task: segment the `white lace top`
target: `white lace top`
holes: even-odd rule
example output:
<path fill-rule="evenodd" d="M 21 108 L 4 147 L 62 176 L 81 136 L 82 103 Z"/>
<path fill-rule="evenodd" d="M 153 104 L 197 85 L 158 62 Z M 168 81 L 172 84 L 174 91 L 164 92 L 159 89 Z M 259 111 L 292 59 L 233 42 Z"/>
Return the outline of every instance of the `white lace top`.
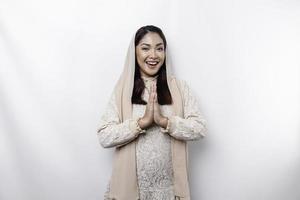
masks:
<path fill-rule="evenodd" d="M 133 104 L 132 114 L 132 118 L 120 123 L 117 112 L 117 107 L 115 103 L 115 96 L 112 94 L 105 111 L 101 118 L 99 127 L 97 133 L 100 144 L 105 148 L 121 146 L 137 138 L 136 152 L 137 172 L 140 200 L 174 200 L 173 185 L 173 173 L 171 153 L 171 142 L 170 137 L 174 137 L 181 140 L 196 140 L 205 136 L 206 128 L 206 121 L 200 113 L 197 100 L 185 81 L 179 79 L 179 83 L 182 85 L 184 101 L 184 118 L 174 115 L 170 105 L 159 105 L 162 115 L 169 118 L 168 127 L 165 129 L 156 125 L 150 127 L 145 131 L 139 130 L 137 126 L 137 119 L 143 116 L 147 105 Z M 147 103 L 149 96 L 150 86 L 153 81 L 156 83 L 157 76 L 152 78 L 142 77 L 145 84 L 145 88 L 142 97 Z M 108 183 L 104 199 L 108 200 L 109 185 Z"/>

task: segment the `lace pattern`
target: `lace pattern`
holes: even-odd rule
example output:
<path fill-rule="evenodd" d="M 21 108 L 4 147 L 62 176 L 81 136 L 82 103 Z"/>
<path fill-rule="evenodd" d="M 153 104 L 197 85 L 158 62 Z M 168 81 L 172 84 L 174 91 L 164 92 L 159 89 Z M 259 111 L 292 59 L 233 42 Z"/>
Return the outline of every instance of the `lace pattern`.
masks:
<path fill-rule="evenodd" d="M 196 98 L 192 93 L 186 82 L 181 80 L 180 83 L 182 87 L 184 96 L 184 118 L 174 115 L 173 111 L 170 105 L 164 105 L 160 106 L 162 114 L 169 118 L 169 130 L 164 129 L 156 125 L 148 128 L 145 133 L 140 133 L 136 126 L 136 120 L 144 115 L 146 105 L 133 104 L 133 117 L 121 123 L 118 121 L 117 110 L 113 93 L 112 95 L 104 114 L 103 114 L 98 131 L 98 136 L 100 144 L 104 147 L 113 147 L 123 145 L 137 138 L 136 153 L 137 175 L 140 199 L 143 200 L 174 200 L 173 181 L 173 173 L 171 153 L 171 137 L 184 140 L 196 140 L 205 136 L 206 126 L 206 122 L 203 118 L 199 110 Z M 149 95 L 150 84 L 157 79 L 147 80 L 144 79 L 146 87 L 143 94 L 143 99 L 147 102 Z M 109 200 L 108 196 L 109 190 L 109 183 L 105 195 L 105 200 Z"/>

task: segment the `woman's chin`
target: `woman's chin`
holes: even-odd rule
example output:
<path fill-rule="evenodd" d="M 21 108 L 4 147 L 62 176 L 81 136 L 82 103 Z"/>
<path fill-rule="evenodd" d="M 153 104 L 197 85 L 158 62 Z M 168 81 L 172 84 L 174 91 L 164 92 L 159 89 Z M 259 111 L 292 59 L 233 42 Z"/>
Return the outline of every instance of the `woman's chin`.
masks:
<path fill-rule="evenodd" d="M 148 77 L 149 76 L 155 76 L 157 74 L 158 70 L 156 69 L 152 69 L 154 70 L 147 70 Z"/>
<path fill-rule="evenodd" d="M 158 72 L 160 68 L 160 66 L 156 66 L 152 68 L 153 67 L 149 67 L 146 65 L 143 69 L 144 74 L 146 74 L 148 76 L 153 76 L 157 75 Z"/>
<path fill-rule="evenodd" d="M 147 68 L 151 70 L 154 70 L 158 68 L 158 65 L 154 66 L 148 65 L 146 65 Z"/>

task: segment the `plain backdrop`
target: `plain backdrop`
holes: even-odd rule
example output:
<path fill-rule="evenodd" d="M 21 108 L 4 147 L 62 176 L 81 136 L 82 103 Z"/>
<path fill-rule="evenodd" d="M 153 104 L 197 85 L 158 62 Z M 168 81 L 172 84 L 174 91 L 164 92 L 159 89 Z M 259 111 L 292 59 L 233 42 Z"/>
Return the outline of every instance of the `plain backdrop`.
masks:
<path fill-rule="evenodd" d="M 166 35 L 176 68 L 174 71 L 177 77 L 186 80 L 198 98 L 201 110 L 208 123 L 207 137 L 198 141 L 190 142 L 190 180 L 192 200 L 300 200 L 300 194 L 300 104 L 300 2 L 296 0 L 181 0 L 141 0 L 118 1 L 84 0 L 54 0 L 50 1 L 32 0 L 0 0 L 0 200 L 101 200 L 110 177 L 114 149 L 105 149 L 100 146 L 96 134 L 100 118 L 108 102 L 109 96 L 122 71 L 126 53 L 131 37 L 140 26 L 152 24 L 161 28 Z"/>

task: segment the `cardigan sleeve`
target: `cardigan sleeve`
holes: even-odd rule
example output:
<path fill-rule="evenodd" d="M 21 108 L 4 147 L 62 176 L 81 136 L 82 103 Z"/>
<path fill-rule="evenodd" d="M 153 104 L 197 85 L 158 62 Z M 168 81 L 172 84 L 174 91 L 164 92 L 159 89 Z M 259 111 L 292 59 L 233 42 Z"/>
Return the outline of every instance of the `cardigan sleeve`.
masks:
<path fill-rule="evenodd" d="M 185 80 L 179 80 L 179 81 L 183 95 L 184 107 L 184 118 L 175 115 L 169 116 L 168 124 L 166 128 L 160 128 L 162 132 L 167 132 L 173 137 L 177 139 L 186 141 L 193 140 L 197 140 L 206 136 L 207 128 L 207 122 L 200 111 L 198 101 L 194 93 L 188 85 Z"/>
<path fill-rule="evenodd" d="M 118 113 L 117 107 L 115 99 L 115 95 L 116 94 L 112 93 L 109 101 L 108 104 L 105 109 L 104 113 L 101 117 L 97 131 L 98 140 L 102 147 L 106 148 L 115 147 L 119 147 L 124 145 L 132 141 L 136 138 L 137 138 L 139 134 L 145 132 L 145 130 L 141 130 L 139 127 L 137 122 L 138 118 L 132 118 L 128 119 L 121 123 L 119 118 Z"/>

